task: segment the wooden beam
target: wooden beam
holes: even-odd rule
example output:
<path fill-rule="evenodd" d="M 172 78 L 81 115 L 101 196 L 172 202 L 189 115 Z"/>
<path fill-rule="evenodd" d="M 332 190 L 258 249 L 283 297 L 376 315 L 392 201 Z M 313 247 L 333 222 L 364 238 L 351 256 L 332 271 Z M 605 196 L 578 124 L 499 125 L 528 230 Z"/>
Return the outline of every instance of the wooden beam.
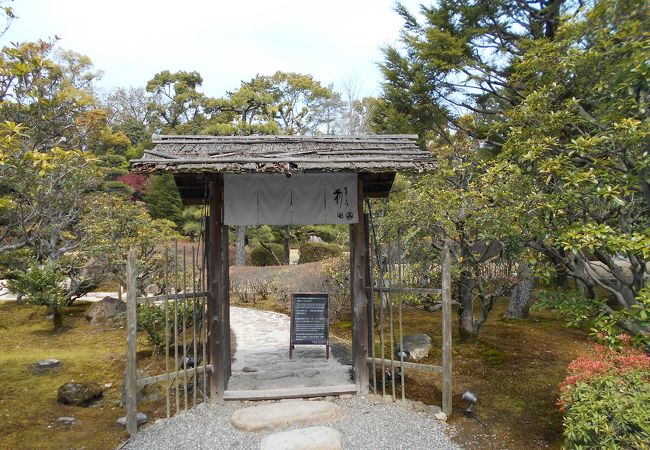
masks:
<path fill-rule="evenodd" d="M 442 317 L 443 321 L 442 326 L 442 411 L 449 416 L 452 411 L 452 312 L 451 289 L 451 273 L 450 244 L 448 240 L 443 247 L 442 258 Z"/>
<path fill-rule="evenodd" d="M 222 401 L 226 383 L 224 360 L 225 349 L 224 334 L 223 255 L 223 235 L 222 228 L 223 206 L 223 178 L 220 173 L 211 177 L 209 184 L 210 196 L 209 200 L 210 212 L 209 220 L 208 281 L 210 295 L 208 297 L 208 331 L 209 360 L 213 367 L 209 377 L 210 391 L 210 402 Z"/>
<path fill-rule="evenodd" d="M 367 394 L 369 389 L 369 372 L 366 360 L 368 356 L 368 297 L 366 290 L 368 263 L 368 249 L 366 235 L 365 216 L 363 212 L 363 200 L 364 196 L 363 181 L 359 176 L 357 190 L 359 223 L 350 225 L 351 269 L 352 319 L 352 355 L 354 371 L 355 385 L 359 394 Z"/>
<path fill-rule="evenodd" d="M 204 292 L 195 292 L 197 293 L 188 292 L 176 294 L 167 294 L 148 297 L 136 297 L 137 304 L 141 304 L 155 302 L 161 302 L 167 300 L 182 299 L 186 299 L 206 297 L 209 295 L 209 290 Z"/>
<path fill-rule="evenodd" d="M 441 366 L 423 364 L 408 362 L 403 362 L 403 363 L 399 360 L 393 360 L 393 365 L 397 367 L 408 369 L 413 369 L 428 372 L 433 372 L 442 373 L 443 370 Z M 376 364 L 382 364 L 382 358 L 377 358 L 367 357 L 367 363 L 370 364 L 373 362 Z M 383 361 L 385 365 L 389 365 L 391 362 L 391 360 L 385 359 Z"/>
<path fill-rule="evenodd" d="M 345 385 L 308 387 L 279 389 L 257 390 L 244 390 L 226 391 L 224 395 L 224 400 L 240 401 L 245 400 L 255 401 L 260 400 L 269 400 L 282 399 L 301 398 L 318 397 L 332 395 L 354 394 L 357 390 L 355 384 L 347 384 Z"/>
<path fill-rule="evenodd" d="M 163 374 L 140 379 L 137 380 L 137 387 L 140 388 L 153 384 L 164 381 L 173 380 L 183 377 L 187 374 L 189 376 L 195 375 L 195 368 L 189 368 L 187 369 L 182 369 L 178 371 Z M 208 364 L 207 366 L 203 366 L 203 365 L 196 367 L 196 371 L 202 373 L 204 369 L 209 374 L 212 370 L 212 365 Z M 196 383 L 196 380 L 193 382 Z M 198 387 L 198 383 L 196 386 Z"/>
<path fill-rule="evenodd" d="M 134 435 L 137 431 L 137 373 L 136 369 L 137 361 L 137 352 L 136 341 L 137 337 L 136 294 L 136 274 L 137 266 L 135 252 L 132 248 L 128 250 L 127 265 L 127 353 L 125 381 L 127 414 L 126 417 L 126 427 L 129 434 Z"/>
<path fill-rule="evenodd" d="M 377 286 L 371 288 L 367 286 L 366 291 L 369 292 L 371 291 L 381 293 L 389 293 L 387 292 L 396 293 L 406 293 L 426 295 L 431 295 L 442 294 L 442 289 L 428 288 L 419 288 L 397 287 L 385 287 Z"/>

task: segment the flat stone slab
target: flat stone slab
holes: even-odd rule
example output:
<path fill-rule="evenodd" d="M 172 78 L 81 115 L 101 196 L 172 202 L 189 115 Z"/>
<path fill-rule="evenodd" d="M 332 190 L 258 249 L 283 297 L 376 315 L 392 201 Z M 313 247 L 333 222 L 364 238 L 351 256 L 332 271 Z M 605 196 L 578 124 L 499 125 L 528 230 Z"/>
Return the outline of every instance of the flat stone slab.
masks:
<path fill-rule="evenodd" d="M 260 450 L 338 450 L 342 449 L 342 441 L 340 432 L 334 429 L 327 427 L 310 427 L 273 433 L 263 438 L 260 445 Z"/>
<path fill-rule="evenodd" d="M 308 402 L 302 401 L 293 401 L 289 402 L 273 403 L 245 408 L 238 410 L 232 415 L 231 420 L 232 425 L 241 430 L 246 431 L 257 431 L 267 429 L 273 429 L 289 425 L 302 424 L 308 424 L 313 422 L 336 419 L 342 415 L 342 409 L 337 405 L 331 402 L 319 401 Z"/>

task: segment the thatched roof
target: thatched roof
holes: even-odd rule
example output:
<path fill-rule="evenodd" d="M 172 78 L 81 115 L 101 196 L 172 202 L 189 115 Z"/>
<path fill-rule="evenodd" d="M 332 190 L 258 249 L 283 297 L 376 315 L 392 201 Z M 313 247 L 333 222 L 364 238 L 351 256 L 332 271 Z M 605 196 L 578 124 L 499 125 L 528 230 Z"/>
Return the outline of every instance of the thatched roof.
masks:
<path fill-rule="evenodd" d="M 432 171 L 435 167 L 435 161 L 430 153 L 419 148 L 416 143 L 417 135 L 313 136 L 154 136 L 155 148 L 146 151 L 141 159 L 131 161 L 133 172 L 152 173 L 168 172 L 173 174 L 183 201 L 187 203 L 199 203 L 204 200 L 206 175 L 213 173 L 266 173 L 357 172 L 363 181 L 365 195 L 376 197 L 385 197 L 389 194 L 396 172 L 419 173 Z"/>
<path fill-rule="evenodd" d="M 372 173 L 401 172 L 419 173 L 434 170 L 434 160 L 430 153 L 419 148 L 416 143 L 417 135 L 368 135 L 364 136 L 154 136 L 155 147 L 151 150 L 146 150 L 143 158 L 132 161 L 132 170 L 136 172 L 170 172 L 175 174 L 190 173 L 271 173 L 304 172 L 349 172 Z"/>

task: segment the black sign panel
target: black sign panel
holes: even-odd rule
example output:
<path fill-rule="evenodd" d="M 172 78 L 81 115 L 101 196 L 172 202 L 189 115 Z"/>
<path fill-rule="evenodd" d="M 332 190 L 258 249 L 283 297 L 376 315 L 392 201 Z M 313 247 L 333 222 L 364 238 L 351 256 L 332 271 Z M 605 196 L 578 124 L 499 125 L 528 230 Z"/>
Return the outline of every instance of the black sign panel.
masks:
<path fill-rule="evenodd" d="M 291 325 L 291 348 L 294 345 L 328 345 L 328 293 L 293 293 L 292 298 Z"/>

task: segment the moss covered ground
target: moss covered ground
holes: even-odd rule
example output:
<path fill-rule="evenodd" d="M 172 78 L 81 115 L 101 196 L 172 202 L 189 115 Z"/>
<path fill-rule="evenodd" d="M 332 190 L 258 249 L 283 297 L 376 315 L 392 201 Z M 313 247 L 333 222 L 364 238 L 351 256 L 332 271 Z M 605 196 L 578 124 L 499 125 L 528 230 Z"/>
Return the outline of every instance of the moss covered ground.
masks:
<path fill-rule="evenodd" d="M 125 348 L 124 329 L 103 329 L 89 325 L 83 316 L 88 304 L 77 304 L 65 311 L 64 330 L 53 331 L 51 320 L 46 320 L 44 307 L 20 306 L 13 302 L 0 302 L 0 448 L 25 449 L 97 449 L 116 448 L 126 437 L 126 433 L 114 423 L 117 418 L 124 415 L 124 410 L 119 406 Z M 102 399 L 87 408 L 60 404 L 56 402 L 57 389 L 66 382 L 78 382 L 91 381 L 107 387 Z M 51 371 L 35 374 L 33 368 L 34 363 L 47 358 L 55 358 L 61 360 L 61 367 Z M 73 426 L 61 426 L 56 419 L 62 416 L 73 416 L 78 422 Z"/>

